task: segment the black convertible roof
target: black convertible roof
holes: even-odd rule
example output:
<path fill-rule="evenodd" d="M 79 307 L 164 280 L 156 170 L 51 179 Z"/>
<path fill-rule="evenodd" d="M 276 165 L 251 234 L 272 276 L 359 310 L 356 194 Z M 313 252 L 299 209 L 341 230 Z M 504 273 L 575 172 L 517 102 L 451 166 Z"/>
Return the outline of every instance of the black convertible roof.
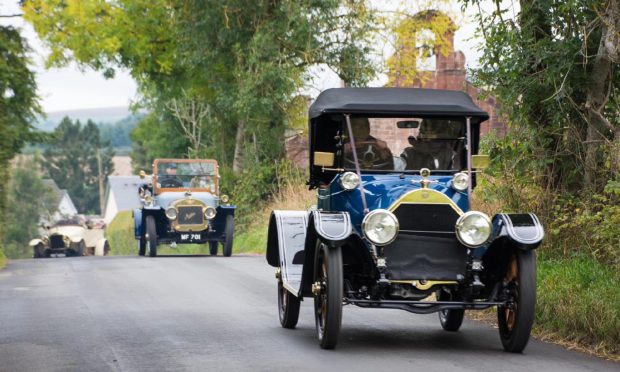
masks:
<path fill-rule="evenodd" d="M 310 107 L 309 112 L 310 119 L 329 113 L 367 113 L 385 115 L 399 114 L 408 115 L 442 115 L 471 116 L 483 121 L 489 118 L 488 114 L 475 105 L 472 100 L 465 92 L 457 91 L 413 88 L 334 88 L 323 91 Z"/>

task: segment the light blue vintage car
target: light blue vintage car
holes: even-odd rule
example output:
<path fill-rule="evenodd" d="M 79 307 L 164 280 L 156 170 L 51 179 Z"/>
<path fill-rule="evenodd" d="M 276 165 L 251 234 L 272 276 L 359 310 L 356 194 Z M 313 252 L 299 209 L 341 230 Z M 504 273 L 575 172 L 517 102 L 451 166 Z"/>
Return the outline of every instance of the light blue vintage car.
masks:
<path fill-rule="evenodd" d="M 407 88 L 342 88 L 328 90 L 320 94 L 309 110 L 310 168 L 309 185 L 317 190 L 317 205 L 309 211 L 273 211 L 269 226 L 266 259 L 276 270 L 280 322 L 284 328 L 295 328 L 298 319 L 300 302 L 304 297 L 313 297 L 316 328 L 320 346 L 327 349 L 335 347 L 340 329 L 343 303 L 368 308 L 389 308 L 424 314 L 438 311 L 441 326 L 448 331 L 456 331 L 461 327 L 465 311 L 497 307 L 500 338 L 506 351 L 521 352 L 527 344 L 534 317 L 536 279 L 534 250 L 544 237 L 543 229 L 535 214 L 498 214 L 491 218 L 482 212 L 471 209 L 471 196 L 476 184 L 476 169 L 482 169 L 489 158 L 478 154 L 480 124 L 488 119 L 488 114 L 477 107 L 464 92 Z"/>
<path fill-rule="evenodd" d="M 152 257 L 157 256 L 157 246 L 161 243 L 166 243 L 174 247 L 178 244 L 201 244 L 208 243 L 211 256 L 218 254 L 218 244 L 223 245 L 222 254 L 229 257 L 232 253 L 234 233 L 234 217 L 235 205 L 230 205 L 228 195 L 220 195 L 218 166 L 216 160 L 174 159 L 155 159 L 153 166 L 152 184 L 142 184 L 138 190 L 143 206 L 133 211 L 135 230 L 135 237 L 138 241 L 138 254 L 142 256 L 148 253 Z M 145 172 L 140 172 L 143 179 Z"/>

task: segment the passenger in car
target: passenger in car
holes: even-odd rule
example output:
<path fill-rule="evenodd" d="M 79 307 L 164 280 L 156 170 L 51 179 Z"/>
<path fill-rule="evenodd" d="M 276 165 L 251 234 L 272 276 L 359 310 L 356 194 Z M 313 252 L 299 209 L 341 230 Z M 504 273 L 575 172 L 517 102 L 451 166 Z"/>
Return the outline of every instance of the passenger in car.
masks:
<path fill-rule="evenodd" d="M 393 170 L 394 164 L 392 154 L 385 141 L 376 138 L 370 135 L 370 126 L 369 119 L 364 117 L 351 117 L 351 128 L 353 133 L 358 160 L 362 169 L 370 169 Z M 344 152 L 345 168 L 354 168 L 355 164 L 350 140 L 346 139 L 344 145 Z"/>

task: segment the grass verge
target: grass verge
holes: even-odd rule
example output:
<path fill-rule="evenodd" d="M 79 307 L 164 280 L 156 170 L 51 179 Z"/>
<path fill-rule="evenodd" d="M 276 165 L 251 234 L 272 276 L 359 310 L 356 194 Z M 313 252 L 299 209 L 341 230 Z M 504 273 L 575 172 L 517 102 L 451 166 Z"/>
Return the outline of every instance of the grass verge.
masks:
<path fill-rule="evenodd" d="M 7 261 L 6 256 L 5 256 L 3 251 L 0 248 L 0 269 L 4 268 L 6 265 Z"/>
<path fill-rule="evenodd" d="M 541 256 L 538 265 L 537 308 L 535 333 L 539 339 L 556 341 L 567 346 L 589 351 L 609 359 L 620 360 L 620 272 L 589 258 L 577 257 L 570 259 L 546 259 Z"/>

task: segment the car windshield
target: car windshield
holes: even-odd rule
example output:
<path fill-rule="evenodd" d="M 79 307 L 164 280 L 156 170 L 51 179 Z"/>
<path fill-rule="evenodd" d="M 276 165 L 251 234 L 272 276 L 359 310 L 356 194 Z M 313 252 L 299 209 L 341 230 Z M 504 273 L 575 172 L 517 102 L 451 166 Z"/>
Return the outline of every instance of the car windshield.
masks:
<path fill-rule="evenodd" d="M 355 145 L 357 157 L 361 170 L 390 171 L 395 172 L 412 171 L 428 168 L 432 170 L 457 171 L 462 169 L 465 148 L 464 127 L 464 121 L 455 119 L 423 118 L 379 118 L 355 116 L 351 118 L 351 124 Z M 355 162 L 350 139 L 347 134 L 343 139 L 344 160 L 343 165 L 345 169 L 355 170 Z"/>
<path fill-rule="evenodd" d="M 157 180 L 160 188 L 206 189 L 214 193 L 216 186 L 216 164 L 212 162 L 159 162 L 157 165 Z"/>

